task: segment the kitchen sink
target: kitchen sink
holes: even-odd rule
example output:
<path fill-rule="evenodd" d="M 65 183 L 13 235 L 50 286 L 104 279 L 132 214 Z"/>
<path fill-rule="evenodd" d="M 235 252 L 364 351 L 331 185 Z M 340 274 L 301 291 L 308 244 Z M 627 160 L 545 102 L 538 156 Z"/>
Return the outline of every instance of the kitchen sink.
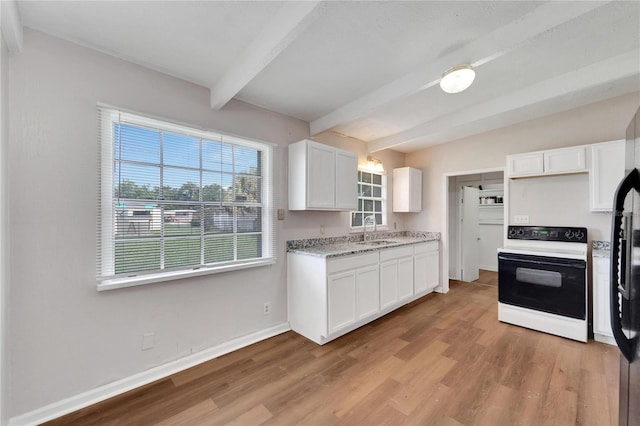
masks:
<path fill-rule="evenodd" d="M 382 245 L 396 244 L 396 242 L 395 241 L 385 240 L 374 240 L 372 241 L 365 241 L 357 243 L 358 244 L 365 245 L 384 246 Z"/>

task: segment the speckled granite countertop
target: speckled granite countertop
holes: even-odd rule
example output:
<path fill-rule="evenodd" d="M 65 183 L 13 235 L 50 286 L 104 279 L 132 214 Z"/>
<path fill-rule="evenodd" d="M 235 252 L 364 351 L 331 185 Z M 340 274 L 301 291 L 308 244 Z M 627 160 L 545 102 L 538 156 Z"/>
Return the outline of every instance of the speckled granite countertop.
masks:
<path fill-rule="evenodd" d="M 594 240 L 592 243 L 592 257 L 603 257 L 610 258 L 610 242 L 606 241 L 598 241 Z"/>
<path fill-rule="evenodd" d="M 367 242 L 363 241 L 362 234 L 355 234 L 344 237 L 323 238 L 287 241 L 287 252 L 292 253 L 309 255 L 327 258 L 331 258 L 356 254 L 374 251 L 385 248 L 389 248 L 431 241 L 436 241 L 440 240 L 440 233 L 436 232 L 405 232 L 377 232 L 367 236 Z M 389 242 L 382 245 L 376 244 L 376 241 L 383 241 Z"/>

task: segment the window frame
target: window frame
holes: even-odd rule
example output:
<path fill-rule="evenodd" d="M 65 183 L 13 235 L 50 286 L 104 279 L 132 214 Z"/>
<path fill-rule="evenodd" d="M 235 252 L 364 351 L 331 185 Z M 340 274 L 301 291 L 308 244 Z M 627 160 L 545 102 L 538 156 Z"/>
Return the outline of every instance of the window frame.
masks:
<path fill-rule="evenodd" d="M 97 224 L 97 290 L 100 291 L 160 282 L 189 277 L 244 269 L 275 264 L 277 240 L 276 229 L 273 165 L 273 145 L 265 142 L 197 128 L 147 116 L 104 105 L 98 104 L 99 136 L 99 150 L 100 148 Z M 245 207 L 257 207 L 261 209 L 260 231 L 261 237 L 261 257 L 255 258 L 176 267 L 164 269 L 164 261 L 159 269 L 120 273 L 115 274 L 116 239 L 115 226 L 117 196 L 114 191 L 115 156 L 114 123 L 120 123 L 173 133 L 183 136 L 192 137 L 259 150 L 261 154 L 261 195 L 259 203 L 246 203 L 235 201 L 204 202 L 200 196 L 198 202 L 174 201 L 175 205 L 191 204 L 204 208 L 215 204 L 234 207 L 234 219 L 233 230 L 234 258 L 236 258 L 237 235 L 244 235 L 237 232 L 236 208 Z M 201 232 L 199 236 L 201 261 L 203 254 L 205 233 Z M 168 236 L 161 233 L 157 241 L 162 241 Z M 165 166 L 160 158 L 157 165 L 161 168 Z M 199 168 L 200 174 L 204 170 L 201 162 Z M 232 176 L 236 177 L 236 172 L 232 171 Z M 235 180 L 231 183 L 235 188 Z"/>
<path fill-rule="evenodd" d="M 372 200 L 381 200 L 382 225 L 376 225 L 376 230 L 388 230 L 387 197 L 388 192 L 387 175 L 385 171 L 376 171 L 359 167 L 357 172 L 369 173 L 379 175 L 381 176 L 381 197 L 360 197 L 360 185 L 363 183 L 358 176 L 357 182 L 358 188 L 358 206 L 361 200 Z M 353 226 L 352 218 L 354 213 L 363 213 L 362 210 L 349 211 L 349 222 L 350 232 L 355 233 L 364 231 L 364 226 Z"/>

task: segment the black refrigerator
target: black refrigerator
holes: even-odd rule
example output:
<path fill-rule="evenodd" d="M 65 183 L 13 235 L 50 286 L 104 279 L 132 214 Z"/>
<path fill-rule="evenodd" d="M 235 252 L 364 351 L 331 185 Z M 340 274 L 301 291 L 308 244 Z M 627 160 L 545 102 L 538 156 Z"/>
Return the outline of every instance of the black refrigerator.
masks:
<path fill-rule="evenodd" d="M 626 175 L 619 185 L 614 198 L 611 245 L 611 318 L 612 330 L 620 352 L 619 425 L 640 425 L 640 345 L 638 341 L 640 337 L 640 162 L 640 108 L 627 128 L 626 139 L 625 162 Z"/>

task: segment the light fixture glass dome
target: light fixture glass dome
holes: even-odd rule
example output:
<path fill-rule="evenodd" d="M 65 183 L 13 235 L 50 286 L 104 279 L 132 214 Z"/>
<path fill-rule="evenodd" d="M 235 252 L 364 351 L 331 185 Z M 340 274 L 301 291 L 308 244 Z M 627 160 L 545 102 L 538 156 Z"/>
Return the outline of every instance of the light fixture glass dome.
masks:
<path fill-rule="evenodd" d="M 445 72 L 442 76 L 440 83 L 442 90 L 448 93 L 458 93 L 463 91 L 471 85 L 475 77 L 475 72 L 471 65 L 466 64 L 454 67 Z"/>

